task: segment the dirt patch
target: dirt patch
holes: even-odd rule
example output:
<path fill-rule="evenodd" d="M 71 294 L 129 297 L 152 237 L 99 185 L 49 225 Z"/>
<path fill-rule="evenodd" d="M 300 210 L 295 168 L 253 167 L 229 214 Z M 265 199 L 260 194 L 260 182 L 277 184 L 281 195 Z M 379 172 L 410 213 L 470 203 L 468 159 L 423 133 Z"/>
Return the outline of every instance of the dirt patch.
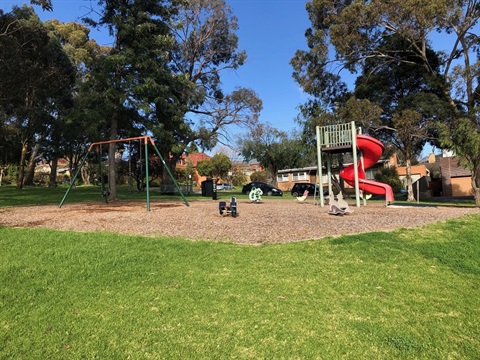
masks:
<path fill-rule="evenodd" d="M 0 209 L 0 226 L 42 228 L 81 231 L 101 231 L 148 236 L 176 236 L 194 240 L 208 240 L 234 242 L 245 244 L 282 243 L 349 234 L 395 229 L 405 227 L 415 227 L 469 214 L 480 214 L 480 210 L 475 208 L 429 207 L 404 207 L 388 206 L 373 203 L 357 208 L 351 205 L 352 213 L 344 216 L 333 216 L 328 214 L 328 207 L 314 206 L 311 201 L 300 203 L 293 199 L 274 200 L 264 199 L 263 203 L 252 203 L 247 200 L 238 201 L 238 217 L 222 217 L 218 211 L 218 201 L 192 201 L 188 207 L 181 201 L 172 201 L 152 202 L 148 213 L 145 202 L 120 202 L 112 203 L 64 204 L 61 209 L 54 205 L 46 206 L 13 207 Z"/>

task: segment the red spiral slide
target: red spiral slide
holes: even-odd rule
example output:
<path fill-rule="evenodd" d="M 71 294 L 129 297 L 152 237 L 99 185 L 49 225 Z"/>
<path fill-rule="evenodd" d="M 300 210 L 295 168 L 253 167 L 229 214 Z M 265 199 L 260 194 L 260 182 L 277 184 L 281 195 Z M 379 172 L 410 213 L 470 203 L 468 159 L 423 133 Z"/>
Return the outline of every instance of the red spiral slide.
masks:
<path fill-rule="evenodd" d="M 357 147 L 363 152 L 364 166 L 359 161 L 358 166 L 359 188 L 365 192 L 378 195 L 385 195 L 387 203 L 394 201 L 394 194 L 391 186 L 387 184 L 371 180 L 366 179 L 364 170 L 376 164 L 382 155 L 384 150 L 384 145 L 378 140 L 372 137 L 364 135 L 357 135 Z M 354 168 L 354 164 L 353 164 L 346 167 L 340 171 L 340 175 L 350 186 L 355 186 Z"/>

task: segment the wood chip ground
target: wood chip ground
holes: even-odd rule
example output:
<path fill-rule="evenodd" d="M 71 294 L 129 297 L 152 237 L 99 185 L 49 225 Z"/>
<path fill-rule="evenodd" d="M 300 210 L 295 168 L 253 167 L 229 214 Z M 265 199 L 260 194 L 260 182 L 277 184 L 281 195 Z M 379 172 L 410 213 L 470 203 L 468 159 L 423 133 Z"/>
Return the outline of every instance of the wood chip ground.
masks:
<path fill-rule="evenodd" d="M 57 205 L 0 208 L 0 226 L 39 228 L 80 231 L 96 231 L 147 236 L 159 236 L 180 237 L 193 240 L 210 240 L 246 244 L 283 243 L 375 231 L 387 231 L 400 228 L 416 227 L 469 214 L 480 214 L 480 210 L 476 208 L 450 207 L 387 206 L 383 204 L 371 203 L 359 208 L 351 206 L 352 213 L 344 216 L 333 216 L 328 214 L 328 206 L 322 207 L 313 205 L 312 201 L 300 202 L 288 199 L 265 199 L 260 203 L 253 203 L 247 200 L 238 201 L 238 217 L 222 217 L 218 210 L 218 201 L 209 200 L 201 201 L 191 201 L 187 207 L 182 201 L 152 201 L 148 213 L 145 202 L 133 202 L 65 204 L 60 209 Z"/>

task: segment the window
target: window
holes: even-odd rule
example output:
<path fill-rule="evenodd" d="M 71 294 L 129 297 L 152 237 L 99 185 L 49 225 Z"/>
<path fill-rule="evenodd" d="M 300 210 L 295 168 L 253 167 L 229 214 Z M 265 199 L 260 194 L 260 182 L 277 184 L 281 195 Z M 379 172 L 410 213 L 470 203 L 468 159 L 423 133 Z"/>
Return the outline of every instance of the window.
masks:
<path fill-rule="evenodd" d="M 288 173 L 283 173 L 281 174 L 277 174 L 277 182 L 288 182 L 289 180 L 289 178 Z"/>
<path fill-rule="evenodd" d="M 303 181 L 308 180 L 307 173 L 305 172 L 296 172 L 292 174 L 293 180 L 294 181 Z"/>

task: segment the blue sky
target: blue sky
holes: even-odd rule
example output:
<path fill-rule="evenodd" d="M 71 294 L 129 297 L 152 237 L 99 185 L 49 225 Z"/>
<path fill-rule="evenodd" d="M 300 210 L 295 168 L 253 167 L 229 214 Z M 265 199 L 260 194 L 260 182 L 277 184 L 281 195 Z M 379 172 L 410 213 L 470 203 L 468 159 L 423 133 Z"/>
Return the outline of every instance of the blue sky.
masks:
<path fill-rule="evenodd" d="M 279 130 L 292 131 L 295 127 L 294 119 L 298 113 L 297 107 L 306 101 L 306 96 L 292 77 L 293 69 L 289 63 L 297 49 L 306 49 L 306 42 L 304 34 L 309 25 L 309 21 L 305 7 L 307 1 L 303 0 L 227 0 L 239 21 L 239 47 L 247 52 L 248 58 L 247 63 L 234 74 L 229 74 L 228 80 L 232 83 L 238 82 L 239 85 L 253 89 L 263 101 L 264 109 L 261 115 L 261 121 L 270 123 Z"/>
<path fill-rule="evenodd" d="M 289 63 L 296 50 L 306 48 L 304 33 L 309 25 L 308 17 L 305 8 L 307 0 L 225 0 L 231 7 L 234 14 L 238 18 L 239 28 L 237 34 L 239 38 L 239 49 L 247 52 L 247 63 L 235 71 L 225 72 L 221 77 L 226 90 L 232 90 L 237 86 L 253 89 L 263 101 L 263 110 L 260 117 L 260 121 L 269 123 L 278 129 L 289 132 L 297 128 L 294 119 L 298 113 L 297 107 L 306 100 L 306 96 L 292 78 L 292 68 Z M 86 14 L 89 1 L 81 0 L 53 0 L 54 12 L 45 12 L 35 6 L 35 10 L 42 20 L 46 20 L 55 18 L 61 21 L 78 21 Z M 21 5 L 30 2 L 23 0 L 0 0 L 2 9 L 8 11 L 15 5 Z M 101 44 L 105 45 L 109 43 L 108 34 L 92 30 L 91 37 Z"/>
<path fill-rule="evenodd" d="M 239 40 L 239 50 L 246 50 L 248 57 L 246 64 L 235 71 L 226 72 L 221 76 L 225 89 L 229 91 L 239 86 L 253 89 L 263 101 L 263 110 L 260 117 L 261 122 L 269 123 L 277 129 L 289 132 L 296 130 L 298 126 L 294 120 L 298 113 L 298 106 L 306 101 L 307 97 L 292 77 L 293 69 L 289 63 L 297 49 L 307 49 L 304 34 L 310 24 L 305 7 L 308 0 L 225 0 L 231 7 L 234 14 L 238 19 L 239 29 L 237 33 Z M 38 7 L 34 7 L 42 20 L 46 20 L 55 18 L 65 22 L 70 21 L 77 21 L 88 12 L 89 0 L 53 0 L 54 12 L 44 12 Z M 90 36 L 103 45 L 109 45 L 108 34 L 104 31 L 92 30 Z M 20 0 L 0 0 L 1 8 L 7 11 L 14 5 L 21 5 L 30 1 Z M 96 0 L 92 0 L 91 4 L 96 4 Z M 431 151 L 430 147 L 426 152 Z"/>

